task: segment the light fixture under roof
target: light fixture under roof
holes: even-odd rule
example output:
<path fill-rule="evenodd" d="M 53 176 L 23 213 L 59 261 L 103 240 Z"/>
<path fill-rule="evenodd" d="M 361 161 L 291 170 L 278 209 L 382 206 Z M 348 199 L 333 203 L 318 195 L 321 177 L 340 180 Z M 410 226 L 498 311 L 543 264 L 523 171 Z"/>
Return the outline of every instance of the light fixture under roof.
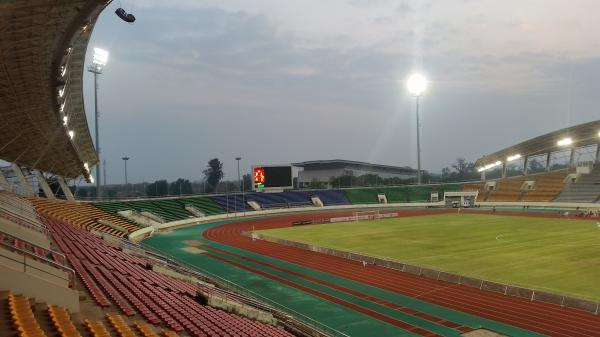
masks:
<path fill-rule="evenodd" d="M 572 144 L 573 142 L 573 141 L 569 136 L 558 141 L 557 144 L 559 146 L 567 146 Z"/>
<path fill-rule="evenodd" d="M 68 130 L 68 134 L 71 139 L 73 139 L 75 135 L 75 132 L 73 130 L 70 130 L 69 132 Z"/>
<path fill-rule="evenodd" d="M 507 162 L 510 162 L 521 158 L 521 154 L 516 154 L 514 155 L 508 156 L 507 158 Z"/>
<path fill-rule="evenodd" d="M 497 166 L 501 165 L 503 163 L 500 161 L 496 161 L 496 162 L 486 165 L 477 169 L 478 172 L 482 172 L 488 170 Z"/>
<path fill-rule="evenodd" d="M 65 127 L 68 123 L 68 116 L 63 116 L 63 124 Z"/>

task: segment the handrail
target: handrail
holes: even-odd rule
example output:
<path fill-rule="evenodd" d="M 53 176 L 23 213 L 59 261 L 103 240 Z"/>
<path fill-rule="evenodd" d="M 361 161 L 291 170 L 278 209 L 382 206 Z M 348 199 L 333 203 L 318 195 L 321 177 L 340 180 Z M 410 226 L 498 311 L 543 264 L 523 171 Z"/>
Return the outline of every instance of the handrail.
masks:
<path fill-rule="evenodd" d="M 68 267 L 51 260 L 44 257 L 39 256 L 31 252 L 12 246 L 0 241 L 0 245 L 5 247 L 10 251 L 17 251 L 23 255 L 23 260 L 22 262 L 3 255 L 3 257 L 11 260 L 17 262 L 22 263 L 24 267 L 29 267 L 41 271 L 45 273 L 53 276 L 67 281 L 69 288 L 73 288 L 75 285 L 75 271 Z M 32 258 L 37 261 L 42 261 L 51 266 L 66 272 L 68 276 L 66 280 L 58 275 L 52 274 L 45 270 L 40 269 L 27 263 L 27 257 Z"/>
<path fill-rule="evenodd" d="M 4 218 L 21 226 L 30 229 L 40 232 L 40 233 L 48 235 L 48 228 L 42 224 L 38 224 L 30 220 L 24 218 L 20 216 L 13 214 L 15 213 L 4 209 L 0 209 L 0 217 Z"/>
<path fill-rule="evenodd" d="M 48 253 L 61 256 L 64 261 L 66 261 L 66 256 L 61 252 L 57 251 L 47 248 L 41 246 L 25 239 L 20 238 L 13 235 L 0 230 L 0 233 L 15 240 L 18 240 L 23 242 L 27 244 L 41 249 Z M 19 247 L 13 246 L 14 248 L 18 248 Z M 34 253 L 33 253 L 36 256 L 40 256 Z M 56 262 L 57 261 L 49 260 L 50 261 Z"/>
<path fill-rule="evenodd" d="M 178 260 L 159 249 L 153 248 L 141 243 L 141 246 L 145 249 L 151 251 L 158 251 L 165 259 L 173 265 L 179 265 L 183 266 L 190 271 L 199 271 L 204 274 L 193 273 L 208 281 L 219 284 L 220 283 L 241 292 L 247 296 L 253 297 L 261 301 L 270 305 L 278 311 L 292 319 L 294 316 L 301 317 L 300 321 L 307 325 L 311 328 L 326 336 L 350 337 L 350 336 L 334 328 L 328 326 L 292 309 L 281 304 L 233 282 L 223 278 L 205 269 Z"/>

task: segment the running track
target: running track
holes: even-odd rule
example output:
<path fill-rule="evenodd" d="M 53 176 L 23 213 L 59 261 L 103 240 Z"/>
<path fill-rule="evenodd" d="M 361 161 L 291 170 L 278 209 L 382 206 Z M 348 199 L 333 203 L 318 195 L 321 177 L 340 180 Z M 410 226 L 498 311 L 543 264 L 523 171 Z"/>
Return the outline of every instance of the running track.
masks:
<path fill-rule="evenodd" d="M 314 218 L 351 215 L 351 213 L 330 213 L 319 215 L 302 215 L 284 216 L 232 223 L 213 228 L 204 232 L 204 237 L 210 240 L 286 261 L 348 279 L 464 312 L 551 336 L 566 337 L 589 337 L 600 336 L 600 317 L 592 314 L 541 302 L 532 302 L 527 300 L 430 279 L 377 266 L 363 267 L 359 262 L 259 240 L 253 241 L 241 233 L 245 231 L 285 227 L 290 227 L 292 221 Z M 398 310 L 397 306 L 382 299 L 373 298 L 353 291 L 353 295 L 361 297 Z M 431 211 L 401 211 L 402 215 L 414 215 L 431 214 Z M 231 264 L 233 258 L 241 258 L 237 256 L 228 258 L 211 254 L 213 256 Z M 423 314 L 415 315 L 431 320 L 436 319 Z M 341 291 L 350 291 L 342 288 Z"/>

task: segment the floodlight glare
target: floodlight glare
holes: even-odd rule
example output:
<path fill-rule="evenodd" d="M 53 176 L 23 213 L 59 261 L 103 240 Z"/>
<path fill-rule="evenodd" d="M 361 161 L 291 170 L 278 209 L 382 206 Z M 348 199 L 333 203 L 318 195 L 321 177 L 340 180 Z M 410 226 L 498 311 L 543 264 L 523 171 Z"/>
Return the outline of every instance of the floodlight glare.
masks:
<path fill-rule="evenodd" d="M 95 65 L 99 67 L 102 67 L 106 65 L 108 59 L 109 53 L 108 51 L 98 48 L 94 48 L 93 63 Z"/>
<path fill-rule="evenodd" d="M 68 134 L 72 140 L 74 138 L 75 134 L 73 130 L 70 130 L 68 133 Z"/>
<path fill-rule="evenodd" d="M 600 131 L 598 131 L 598 137 L 600 137 Z"/>
<path fill-rule="evenodd" d="M 94 178 L 91 174 L 90 177 L 90 183 L 94 184 L 92 183 L 94 183 Z"/>
<path fill-rule="evenodd" d="M 68 118 L 69 117 L 65 116 L 63 118 L 63 125 L 65 125 L 65 127 L 68 123 Z"/>
<path fill-rule="evenodd" d="M 84 166 L 84 167 L 87 172 L 91 171 L 89 169 L 89 166 L 87 162 L 85 162 L 83 166 Z"/>
<path fill-rule="evenodd" d="M 427 80 L 423 75 L 419 74 L 413 74 L 408 78 L 407 83 L 407 88 L 410 93 L 415 96 L 420 96 L 427 88 Z"/>
<path fill-rule="evenodd" d="M 560 146 L 567 146 L 572 144 L 573 143 L 572 139 L 567 137 L 567 138 L 562 139 L 557 142 L 557 145 Z"/>
<path fill-rule="evenodd" d="M 64 112 L 64 109 L 66 104 L 67 103 L 63 102 L 60 107 L 60 112 Z"/>
<path fill-rule="evenodd" d="M 508 156 L 507 158 L 507 162 L 510 162 L 518 159 L 522 157 L 521 156 L 520 154 L 516 154 L 514 155 Z"/>

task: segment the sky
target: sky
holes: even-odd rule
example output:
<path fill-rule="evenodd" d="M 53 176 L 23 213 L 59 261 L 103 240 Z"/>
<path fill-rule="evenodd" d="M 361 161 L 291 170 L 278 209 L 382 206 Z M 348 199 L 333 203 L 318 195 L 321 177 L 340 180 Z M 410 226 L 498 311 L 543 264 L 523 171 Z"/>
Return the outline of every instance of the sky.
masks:
<path fill-rule="evenodd" d="M 413 1 L 391 0 L 122 0 L 113 2 L 99 17 L 88 48 L 88 63 L 94 46 L 110 50 L 109 62 L 99 80 L 100 145 L 109 183 L 124 183 L 122 156 L 128 156 L 129 182 L 184 179 L 201 180 L 208 160 L 217 157 L 224 163 L 225 179 L 238 179 L 235 157 L 242 156 L 241 173 L 249 172 L 253 164 L 278 164 L 323 159 L 343 159 L 402 166 L 417 167 L 415 100 L 406 90 L 405 79 L 416 71 L 429 78 L 429 88 L 420 99 L 422 168 L 436 173 L 460 157 L 471 160 L 556 129 L 600 119 L 600 41 L 599 0 L 522 0 L 516 1 L 476 0 Z M 93 136 L 93 78 L 86 72 L 84 94 L 90 129 Z M 137 17 L 135 24 L 124 23 L 113 12 L 120 6 Z"/>

